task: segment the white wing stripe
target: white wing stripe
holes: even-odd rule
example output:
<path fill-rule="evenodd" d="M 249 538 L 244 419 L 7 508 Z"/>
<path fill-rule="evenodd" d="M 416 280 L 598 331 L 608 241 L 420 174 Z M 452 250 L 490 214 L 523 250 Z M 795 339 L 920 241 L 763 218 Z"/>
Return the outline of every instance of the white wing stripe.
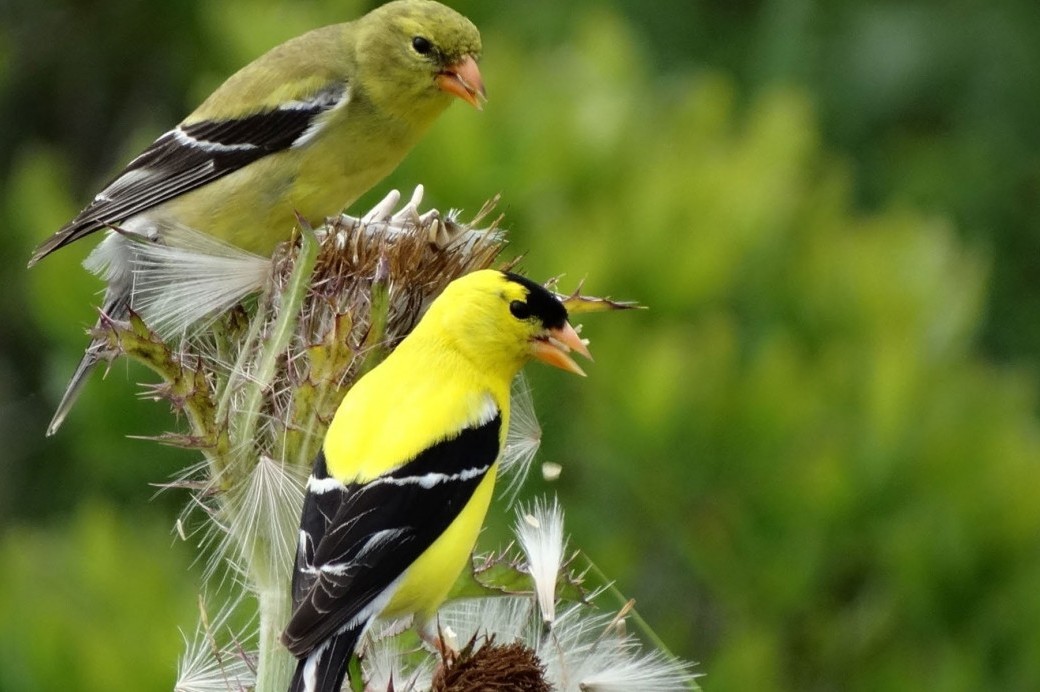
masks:
<path fill-rule="evenodd" d="M 323 130 L 334 113 L 345 106 L 350 101 L 350 88 L 343 88 L 342 93 L 337 95 L 332 104 L 317 117 L 313 119 L 311 123 L 304 132 L 293 141 L 291 148 L 298 148 L 306 145 L 312 140 Z M 330 93 L 325 93 L 310 101 L 294 101 L 281 105 L 280 110 L 305 110 L 313 108 L 315 104 L 323 105 L 328 102 Z"/>
<path fill-rule="evenodd" d="M 307 491 L 314 494 L 319 495 L 335 491 L 342 491 L 346 489 L 344 484 L 332 476 L 320 479 L 312 475 L 308 478 L 307 487 Z"/>
<path fill-rule="evenodd" d="M 394 477 L 383 477 L 373 481 L 368 485 L 374 485 L 380 483 L 402 486 L 417 484 L 425 489 L 430 489 L 439 484 L 455 482 L 464 482 L 480 476 L 486 473 L 491 465 L 485 465 L 480 467 L 473 467 L 454 474 L 448 474 L 432 472 L 416 476 L 411 476 L 398 478 Z"/>
<path fill-rule="evenodd" d="M 206 152 L 217 152 L 246 151 L 258 149 L 256 145 L 247 143 L 235 144 L 225 144 L 197 139 L 184 131 L 181 127 L 178 127 L 168 133 L 181 145 L 202 150 Z"/>

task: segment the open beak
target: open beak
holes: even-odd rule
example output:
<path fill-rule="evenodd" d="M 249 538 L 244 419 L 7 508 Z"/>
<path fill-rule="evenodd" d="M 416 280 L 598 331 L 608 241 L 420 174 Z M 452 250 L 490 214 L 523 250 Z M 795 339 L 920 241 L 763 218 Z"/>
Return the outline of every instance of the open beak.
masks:
<path fill-rule="evenodd" d="M 435 79 L 440 89 L 467 102 L 477 109 L 482 111 L 482 104 L 487 100 L 485 88 L 475 59 L 471 55 L 466 55 L 458 62 L 437 75 Z"/>
<path fill-rule="evenodd" d="M 585 344 L 570 324 L 565 322 L 562 327 L 548 330 L 546 334 L 539 338 L 532 340 L 531 350 L 533 357 L 548 364 L 582 376 L 586 374 L 577 363 L 568 355 L 572 350 L 591 360 L 592 358 Z"/>

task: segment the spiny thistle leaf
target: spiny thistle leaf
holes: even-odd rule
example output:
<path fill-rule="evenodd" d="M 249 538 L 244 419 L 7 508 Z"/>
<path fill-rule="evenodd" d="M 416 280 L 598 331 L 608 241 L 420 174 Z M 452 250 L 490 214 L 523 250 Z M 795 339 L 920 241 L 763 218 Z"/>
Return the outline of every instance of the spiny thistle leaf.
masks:
<path fill-rule="evenodd" d="M 453 587 L 447 600 L 513 594 L 534 594 L 533 584 L 529 576 L 522 570 L 523 562 L 519 556 L 511 555 L 511 547 L 501 552 L 474 556 L 469 570 L 464 571 Z"/>
<path fill-rule="evenodd" d="M 581 291 L 584 285 L 583 279 L 571 294 L 566 295 L 557 293 L 557 297 L 561 300 L 570 315 L 574 315 L 588 313 L 635 309 L 645 309 L 647 307 L 632 301 L 619 301 L 613 300 L 608 297 L 599 297 L 583 295 Z M 546 287 L 555 291 L 561 277 L 555 277 L 546 282 Z"/>
<path fill-rule="evenodd" d="M 535 595 L 536 584 L 529 571 L 524 556 L 517 553 L 512 545 L 503 550 L 474 556 L 469 570 L 464 571 L 453 587 L 448 600 L 515 595 Z M 557 598 L 564 601 L 587 603 L 596 593 L 587 588 L 584 572 L 574 572 L 571 566 L 580 562 L 576 551 L 561 563 L 556 586 Z"/>

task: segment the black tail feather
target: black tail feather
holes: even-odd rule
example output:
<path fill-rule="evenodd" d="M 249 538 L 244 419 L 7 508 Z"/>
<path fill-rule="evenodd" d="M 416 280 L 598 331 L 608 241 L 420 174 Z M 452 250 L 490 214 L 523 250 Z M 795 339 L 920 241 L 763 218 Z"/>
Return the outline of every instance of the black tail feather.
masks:
<path fill-rule="evenodd" d="M 362 632 L 360 628 L 345 631 L 332 637 L 305 657 L 300 659 L 288 692 L 340 692 L 347 675 L 350 660 Z"/>
<path fill-rule="evenodd" d="M 65 391 L 46 432 L 48 436 L 53 435 L 61 425 L 77 399 L 90 374 L 104 358 L 100 354 L 104 342 L 96 338 L 92 338 Z M 101 310 L 102 315 L 93 329 L 98 330 L 104 327 L 107 319 L 117 321 L 126 320 L 130 313 L 127 296 L 120 294 L 107 296 L 105 303 Z"/>

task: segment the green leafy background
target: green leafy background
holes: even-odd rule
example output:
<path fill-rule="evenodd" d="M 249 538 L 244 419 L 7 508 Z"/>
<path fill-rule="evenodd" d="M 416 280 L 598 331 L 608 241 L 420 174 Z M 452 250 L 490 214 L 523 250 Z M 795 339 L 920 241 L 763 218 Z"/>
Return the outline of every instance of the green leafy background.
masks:
<path fill-rule="evenodd" d="M 677 654 L 698 661 L 708 690 L 1031 690 L 1040 687 L 1040 438 L 1036 401 L 1040 323 L 1040 11 L 1032 0 L 992 3 L 630 0 L 500 3 L 457 0 L 485 35 L 483 71 L 491 100 L 482 114 L 455 104 L 396 174 L 356 208 L 393 186 L 427 185 L 430 204 L 475 209 L 500 191 L 514 250 L 534 278 L 563 274 L 565 290 L 585 276 L 587 292 L 642 301 L 650 310 L 582 318 L 596 358 L 586 381 L 530 367 L 544 430 L 542 458 L 564 465 L 555 485 L 532 477 L 529 494 L 559 493 L 572 535 Z M 0 690 L 170 689 L 184 632 L 195 629 L 200 566 L 171 528 L 187 495 L 155 489 L 195 457 L 126 435 L 152 435 L 177 426 L 162 405 L 136 397 L 145 372 L 119 363 L 105 381 L 93 380 L 60 434 L 45 440 L 45 425 L 83 346 L 100 284 L 77 266 L 91 245 L 73 246 L 27 272 L 29 250 L 68 219 L 119 166 L 185 114 L 229 73 L 275 43 L 315 26 L 357 16 L 371 4 L 354 1 L 14 2 L 0 6 L 0 422 Z M 510 515 L 500 507 L 485 539 L 495 545 Z"/>

